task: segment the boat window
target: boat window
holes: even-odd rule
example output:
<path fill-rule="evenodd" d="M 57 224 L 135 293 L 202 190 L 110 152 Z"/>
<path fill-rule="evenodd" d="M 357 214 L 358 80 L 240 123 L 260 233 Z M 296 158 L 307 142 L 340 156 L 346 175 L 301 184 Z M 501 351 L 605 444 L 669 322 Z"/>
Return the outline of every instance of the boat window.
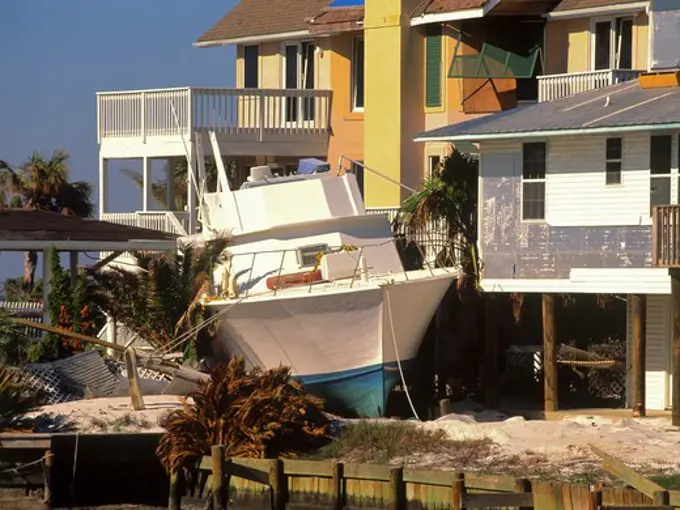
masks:
<path fill-rule="evenodd" d="M 317 262 L 317 255 L 328 251 L 328 244 L 320 244 L 318 245 L 314 245 L 302 247 L 298 249 L 298 261 L 301 267 L 314 267 Z"/>

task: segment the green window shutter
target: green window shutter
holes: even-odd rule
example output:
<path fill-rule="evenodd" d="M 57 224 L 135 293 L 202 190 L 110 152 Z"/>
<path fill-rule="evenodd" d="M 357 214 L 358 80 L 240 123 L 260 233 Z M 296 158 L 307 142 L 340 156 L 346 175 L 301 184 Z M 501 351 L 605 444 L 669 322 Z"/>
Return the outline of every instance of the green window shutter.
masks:
<path fill-rule="evenodd" d="M 442 104 L 442 27 L 438 25 L 430 28 L 426 35 L 426 76 L 425 99 L 426 107 L 440 107 Z"/>

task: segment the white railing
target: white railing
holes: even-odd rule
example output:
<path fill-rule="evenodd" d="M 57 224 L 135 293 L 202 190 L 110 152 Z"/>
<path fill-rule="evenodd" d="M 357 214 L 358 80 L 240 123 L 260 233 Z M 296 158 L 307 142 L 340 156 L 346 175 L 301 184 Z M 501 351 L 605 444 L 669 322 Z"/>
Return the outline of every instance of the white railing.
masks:
<path fill-rule="evenodd" d="M 161 211 L 140 211 L 128 213 L 103 213 L 102 220 L 118 224 L 135 227 L 145 228 L 158 231 L 171 233 L 181 236 L 186 236 L 188 231 L 189 215 L 185 212 Z"/>
<path fill-rule="evenodd" d="M 538 102 L 541 102 L 553 100 L 574 95 L 580 93 L 594 90 L 616 84 L 637 79 L 644 71 L 638 70 L 622 70 L 611 69 L 609 70 L 602 70 L 585 72 L 551 75 L 538 76 L 539 92 Z"/>
<path fill-rule="evenodd" d="M 249 89 L 193 88 L 181 88 L 97 93 L 98 137 L 99 143 L 104 138 L 141 138 L 144 142 L 148 137 L 184 135 L 197 131 L 213 130 L 218 134 L 245 135 L 261 142 L 269 135 L 314 134 L 327 134 L 329 130 L 332 91 L 326 90 L 300 89 Z"/>

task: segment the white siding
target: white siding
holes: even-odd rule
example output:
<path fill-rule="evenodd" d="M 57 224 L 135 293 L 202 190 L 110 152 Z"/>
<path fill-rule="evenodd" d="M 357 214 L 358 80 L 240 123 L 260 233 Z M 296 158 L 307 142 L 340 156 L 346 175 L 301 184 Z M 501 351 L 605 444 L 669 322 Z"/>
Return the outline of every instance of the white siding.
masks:
<path fill-rule="evenodd" d="M 647 306 L 646 329 L 647 337 L 645 386 L 646 398 L 646 408 L 652 410 L 662 410 L 666 408 L 667 402 L 669 355 L 669 341 L 671 330 L 670 310 L 671 306 L 670 296 L 661 296 L 649 295 L 647 299 Z M 631 301 L 629 298 L 627 309 L 627 380 L 627 405 L 631 405 L 630 399 L 632 386 L 630 353 L 632 349 L 632 324 Z"/>

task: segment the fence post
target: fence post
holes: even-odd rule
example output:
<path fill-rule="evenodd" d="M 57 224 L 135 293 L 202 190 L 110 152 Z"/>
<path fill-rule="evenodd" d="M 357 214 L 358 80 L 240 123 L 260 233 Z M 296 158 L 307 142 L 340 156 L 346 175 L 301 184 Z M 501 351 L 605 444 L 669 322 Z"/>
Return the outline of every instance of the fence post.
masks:
<path fill-rule="evenodd" d="M 405 485 L 403 481 L 403 468 L 395 468 L 390 470 L 389 484 L 390 488 L 391 510 L 404 510 L 406 506 L 406 502 Z"/>
<path fill-rule="evenodd" d="M 211 447 L 212 484 L 213 510 L 226 510 L 226 500 L 225 495 L 226 493 L 224 485 L 225 481 L 224 464 L 224 446 L 215 445 Z"/>
<path fill-rule="evenodd" d="M 44 489 L 44 495 L 43 499 L 45 508 L 50 509 L 52 508 L 52 474 L 53 456 L 52 452 L 49 450 L 45 452 L 43 459 L 43 466 Z"/>
<path fill-rule="evenodd" d="M 333 463 L 332 480 L 333 495 L 332 508 L 335 510 L 341 510 L 345 507 L 344 500 L 344 482 L 343 478 L 344 474 L 344 465 L 339 462 Z"/>
<path fill-rule="evenodd" d="M 181 510 L 181 497 L 182 467 L 179 470 L 171 473 L 170 482 L 168 510 Z"/>
<path fill-rule="evenodd" d="M 465 482 L 463 473 L 457 473 L 452 488 L 452 510 L 463 510 L 463 497 L 465 493 Z"/>
<path fill-rule="evenodd" d="M 272 510 L 285 510 L 286 500 L 286 494 L 287 484 L 283 468 L 283 462 L 279 459 L 275 459 L 271 461 L 269 473 L 269 483 L 271 487 L 272 495 Z"/>

